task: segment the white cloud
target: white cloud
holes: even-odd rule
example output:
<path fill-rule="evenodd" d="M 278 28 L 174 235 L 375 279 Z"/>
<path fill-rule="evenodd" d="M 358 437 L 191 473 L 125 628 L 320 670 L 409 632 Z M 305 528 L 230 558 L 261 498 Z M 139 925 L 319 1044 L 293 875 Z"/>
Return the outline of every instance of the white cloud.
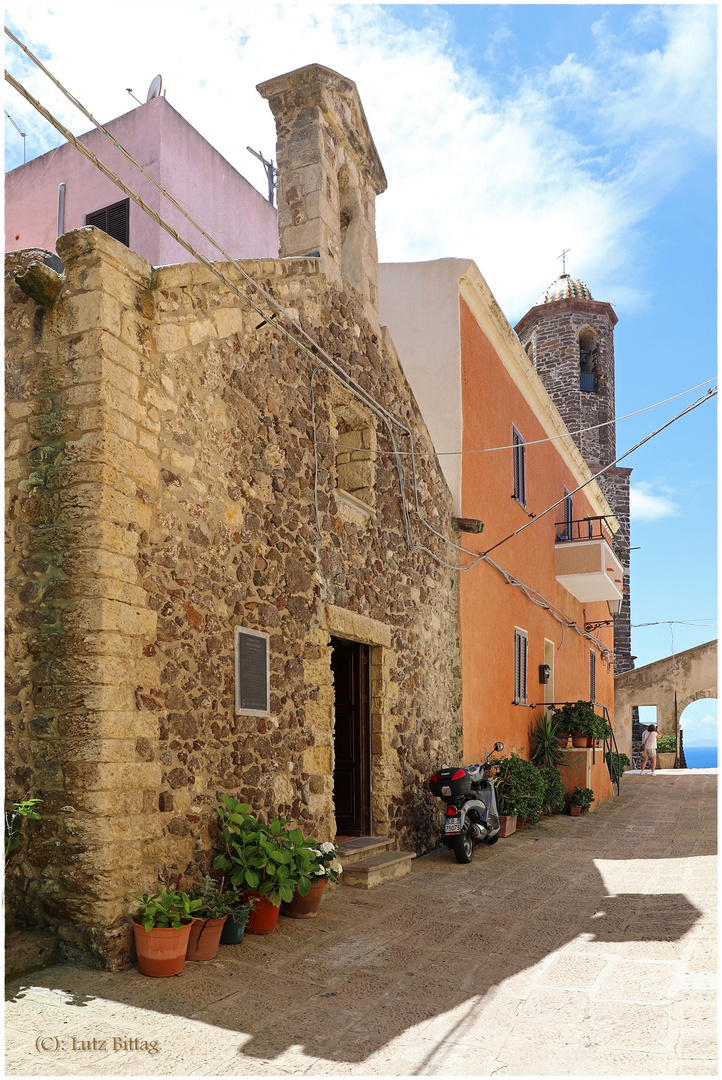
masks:
<path fill-rule="evenodd" d="M 640 481 L 630 485 L 630 515 L 633 521 L 642 521 L 649 522 L 656 521 L 662 518 L 675 516 L 678 512 L 678 505 L 664 494 L 655 493 L 650 483 Z"/>
<path fill-rule="evenodd" d="M 141 17 L 115 21 L 112 47 L 92 48 L 86 32 L 94 9 L 86 0 L 48 4 L 11 5 L 9 21 L 98 119 L 107 120 L 134 106 L 124 88 L 130 86 L 142 101 L 151 78 L 161 71 L 169 102 L 262 191 L 266 191 L 262 167 L 245 152 L 247 144 L 272 155 L 276 136 L 268 106 L 254 90 L 257 82 L 314 61 L 335 68 L 356 81 L 390 185 L 377 204 L 379 254 L 386 261 L 458 256 L 474 258 L 512 321 L 532 305 L 555 275 L 562 246 L 572 249 L 571 271 L 585 277 L 595 295 L 629 307 L 647 301 L 634 268 L 642 253 L 641 224 L 699 151 L 714 140 L 714 7 L 653 8 L 642 18 L 631 13 L 623 41 L 613 37 L 603 17 L 597 24 L 592 54 L 562 58 L 554 68 L 522 72 L 503 95 L 486 75 L 473 70 L 451 43 L 448 18 L 440 8 L 424 9 L 425 25 L 409 30 L 390 9 L 372 5 L 231 3 L 130 5 Z M 89 126 L 13 45 L 8 46 L 6 64 L 78 134 Z M 45 124 L 10 90 L 9 111 L 27 132 L 30 156 L 60 141 L 42 143 Z M 645 45 L 643 18 L 654 22 L 656 49 Z M 485 43 L 493 52 L 507 32 L 497 26 Z M 8 129 L 8 143 L 19 137 Z"/>
<path fill-rule="evenodd" d="M 716 715 L 711 711 L 702 715 L 685 716 L 680 723 L 684 733 L 684 743 L 685 747 L 718 745 L 718 720 Z"/>

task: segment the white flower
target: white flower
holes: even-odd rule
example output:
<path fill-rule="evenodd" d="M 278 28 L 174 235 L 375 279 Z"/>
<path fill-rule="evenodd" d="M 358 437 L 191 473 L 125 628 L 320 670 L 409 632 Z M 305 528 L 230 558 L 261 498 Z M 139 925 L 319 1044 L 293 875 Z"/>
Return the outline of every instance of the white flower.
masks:
<path fill-rule="evenodd" d="M 323 876 L 327 873 L 325 867 L 321 866 L 315 871 L 316 876 Z"/>
<path fill-rule="evenodd" d="M 310 854 L 314 855 L 320 858 L 322 856 L 322 852 L 320 850 L 316 849 L 310 849 Z"/>
<path fill-rule="evenodd" d="M 320 845 L 321 849 L 321 852 L 326 853 L 331 853 L 335 852 L 335 845 L 330 842 L 324 842 Z"/>
<path fill-rule="evenodd" d="M 338 860 L 333 860 L 329 865 L 329 869 L 334 872 L 338 874 L 343 873 L 343 868 L 341 864 Z"/>

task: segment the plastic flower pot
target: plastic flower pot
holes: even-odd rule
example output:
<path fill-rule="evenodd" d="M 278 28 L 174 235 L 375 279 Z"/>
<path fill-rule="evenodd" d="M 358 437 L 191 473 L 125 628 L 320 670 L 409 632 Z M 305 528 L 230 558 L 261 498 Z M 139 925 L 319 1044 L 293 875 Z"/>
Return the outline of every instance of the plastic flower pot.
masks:
<path fill-rule="evenodd" d="M 302 919 L 312 918 L 317 915 L 323 892 L 327 883 L 327 879 L 323 878 L 312 884 L 308 895 L 303 897 L 295 890 L 292 902 L 282 902 L 281 909 L 282 914 L 291 918 Z"/>
<path fill-rule="evenodd" d="M 190 922 L 178 928 L 156 928 L 146 931 L 142 924 L 133 917 L 132 922 L 135 940 L 138 967 L 139 973 L 153 977 L 167 977 L 180 973 L 184 965 L 191 927 Z"/>
<path fill-rule="evenodd" d="M 212 960 L 217 954 L 223 927 L 226 921 L 226 915 L 219 919 L 195 920 L 191 925 L 186 955 L 186 959 L 190 961 Z"/>
<path fill-rule="evenodd" d="M 247 933 L 259 935 L 272 933 L 277 925 L 279 914 L 279 907 L 274 906 L 265 896 L 251 891 L 250 895 L 256 899 L 256 905 L 250 915 L 247 927 Z"/>
<path fill-rule="evenodd" d="M 237 944 L 242 942 L 246 928 L 248 919 L 245 915 L 236 920 L 232 912 L 229 914 L 223 927 L 220 939 L 220 944 Z"/>

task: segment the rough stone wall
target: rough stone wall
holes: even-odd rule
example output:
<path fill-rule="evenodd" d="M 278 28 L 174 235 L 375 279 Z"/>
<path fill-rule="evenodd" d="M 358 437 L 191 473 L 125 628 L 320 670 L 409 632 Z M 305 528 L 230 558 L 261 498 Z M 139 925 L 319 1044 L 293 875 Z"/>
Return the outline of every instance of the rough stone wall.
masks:
<path fill-rule="evenodd" d="M 371 642 L 372 829 L 418 851 L 434 844 L 439 816 L 424 782 L 434 767 L 460 753 L 460 685 L 457 578 L 425 552 L 410 552 L 403 530 L 399 481 L 385 427 L 367 410 L 377 443 L 373 507 L 366 513 L 336 497 L 335 454 L 339 385 L 322 371 L 314 380 L 318 456 L 317 501 L 321 535 L 316 535 L 311 377 L 313 364 L 204 268 L 190 264 L 153 270 L 143 260 L 97 230 L 81 229 L 58 241 L 68 280 L 58 303 L 46 310 L 24 296 L 10 278 L 7 291 L 8 409 L 8 795 L 41 795 L 44 813 L 12 875 L 9 903 L 24 921 L 58 925 L 67 955 L 91 955 L 111 968 L 128 962 L 127 893 L 152 888 L 158 876 L 197 875 L 210 864 L 218 796 L 224 790 L 250 802 L 259 815 L 277 814 L 299 822 L 307 834 L 333 837 L 333 684 L 330 666 L 330 634 Z M 366 318 L 362 299 L 327 281 L 316 259 L 248 262 L 243 267 L 297 316 L 301 325 L 414 433 L 420 450 L 431 445 L 390 344 Z M 234 714 L 234 628 L 237 624 L 270 633 L 271 715 L 265 719 Z M 432 456 L 420 471 L 420 505 L 434 527 L 454 538 L 449 491 Z M 414 538 L 446 559 L 450 551 L 414 518 Z"/>
<path fill-rule="evenodd" d="M 615 371 L 613 330 L 617 320 L 610 306 L 603 302 L 575 299 L 534 306 L 520 321 L 515 329 L 537 372 L 591 470 L 597 473 L 616 458 L 616 427 L 611 421 L 615 415 Z M 631 469 L 615 467 L 599 477 L 599 484 L 621 526 L 611 544 L 624 569 L 624 600 L 619 614 L 615 619 L 615 674 L 619 674 L 635 666 L 631 651 L 629 488 Z M 596 387 L 594 392 L 580 390 L 580 336 L 588 327 L 595 332 L 596 344 L 594 359 Z"/>
<path fill-rule="evenodd" d="M 365 303 L 365 314 L 372 319 L 377 318 L 377 286 L 378 260 L 375 225 L 375 197 L 388 186 L 354 82 L 321 65 L 313 64 L 258 85 L 258 91 L 268 100 L 276 121 L 277 139 L 276 153 L 279 170 L 278 191 L 278 219 L 281 257 L 317 254 L 330 281 L 351 284 Z"/>
<path fill-rule="evenodd" d="M 608 305 L 594 301 L 568 300 L 535 307 L 515 327 L 523 347 L 532 346 L 532 363 L 570 432 L 600 424 L 614 417 L 615 386 L 614 373 L 613 315 Z M 574 438 L 591 471 L 597 471 L 616 457 L 615 427 L 611 424 Z M 596 365 L 596 388 L 594 392 L 580 391 L 580 364 L 579 335 L 586 327 L 592 328 L 597 334 Z"/>

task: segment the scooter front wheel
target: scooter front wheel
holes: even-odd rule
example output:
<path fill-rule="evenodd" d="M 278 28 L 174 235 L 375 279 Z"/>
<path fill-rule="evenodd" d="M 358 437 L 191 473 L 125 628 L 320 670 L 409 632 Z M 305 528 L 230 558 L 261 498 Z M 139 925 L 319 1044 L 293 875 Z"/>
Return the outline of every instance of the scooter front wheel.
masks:
<path fill-rule="evenodd" d="M 455 855 L 457 861 L 463 864 L 467 864 L 472 861 L 474 853 L 474 842 L 472 838 L 469 823 L 465 822 L 463 828 L 462 833 L 452 838 L 450 843 Z"/>

